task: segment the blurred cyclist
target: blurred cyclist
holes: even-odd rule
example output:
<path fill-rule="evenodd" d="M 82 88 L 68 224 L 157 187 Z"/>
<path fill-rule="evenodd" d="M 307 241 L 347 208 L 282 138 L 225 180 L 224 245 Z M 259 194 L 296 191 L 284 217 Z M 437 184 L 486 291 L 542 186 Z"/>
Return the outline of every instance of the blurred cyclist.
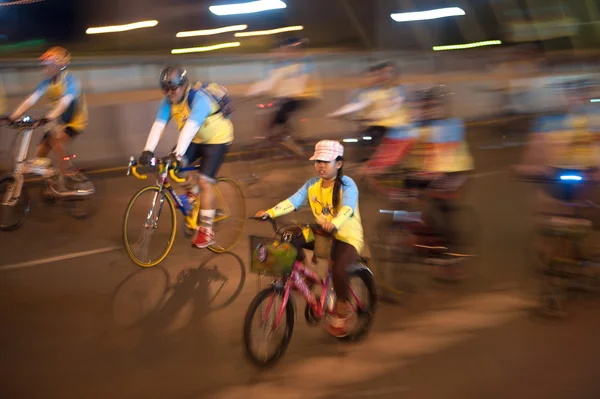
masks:
<path fill-rule="evenodd" d="M 357 114 L 360 119 L 366 120 L 368 124 L 363 135 L 371 138 L 371 144 L 377 146 L 388 131 L 393 128 L 406 125 L 410 123 L 409 113 L 406 107 L 406 93 L 403 87 L 397 83 L 398 74 L 395 66 L 389 62 L 384 62 L 371 67 L 366 71 L 367 87 L 358 91 L 352 102 L 329 114 L 328 117 L 341 117 L 353 113 Z"/>
<path fill-rule="evenodd" d="M 32 107 L 45 94 L 50 104 L 50 110 L 39 124 L 46 124 L 46 131 L 36 151 L 36 159 L 31 165 L 48 166 L 42 159 L 47 157 L 51 150 L 55 152 L 59 160 L 58 166 L 60 173 L 56 182 L 50 181 L 56 191 L 60 193 L 77 189 L 77 185 L 86 179 L 74 169 L 66 152 L 66 147 L 73 139 L 81 134 L 88 125 L 88 115 L 85 97 L 81 90 L 80 81 L 66 69 L 72 57 L 63 47 L 52 47 L 39 58 L 42 64 L 46 78 L 38 86 L 32 95 L 27 98 L 8 118 L 9 122 L 14 122 Z M 69 178 L 64 180 L 63 176 Z"/>
<path fill-rule="evenodd" d="M 410 189 L 424 189 L 427 195 L 432 199 L 442 219 L 438 221 L 432 219 L 424 221 L 444 239 L 449 253 L 458 245 L 458 234 L 453 221 L 457 207 L 456 202 L 462 197 L 469 171 L 474 169 L 473 160 L 466 140 L 463 121 L 459 118 L 449 118 L 447 114 L 448 94 L 444 86 L 437 86 L 420 91 L 416 93 L 414 116 L 416 120 L 411 126 L 396 128 L 389 131 L 379 148 L 364 168 L 367 175 L 376 176 L 400 165 L 403 169 L 411 171 L 405 178 L 405 188 Z M 437 261 L 443 263 L 444 261 L 453 262 L 456 258 L 451 255 Z"/>
<path fill-rule="evenodd" d="M 320 91 L 318 77 L 310 60 L 306 58 L 305 47 L 306 39 L 295 37 L 290 37 L 279 42 L 273 51 L 275 62 L 266 79 L 254 83 L 249 89 L 246 96 L 254 96 L 268 93 L 272 93 L 276 100 L 276 111 L 267 126 L 266 136 L 286 140 L 292 132 L 289 126 L 289 120 L 297 111 L 308 105 L 310 101 L 320 97 Z M 295 151 L 295 148 L 290 148 Z"/>
<path fill-rule="evenodd" d="M 215 243 L 214 233 L 212 228 L 216 212 L 214 183 L 216 175 L 225 159 L 225 157 L 234 138 L 234 131 L 232 123 L 228 118 L 232 111 L 229 96 L 225 88 L 215 83 L 191 85 L 186 70 L 180 65 L 166 67 L 162 70 L 159 80 L 160 87 L 165 96 L 160 104 L 156 119 L 152 127 L 143 152 L 139 160 L 140 165 L 147 165 L 154 156 L 154 152 L 170 119 L 176 120 L 179 137 L 176 147 L 166 159 L 183 167 L 199 162 L 200 168 L 188 174 L 185 186 L 188 192 L 180 196 L 185 207 L 191 211 L 196 204 L 197 196 L 201 196 L 200 225 L 193 240 L 193 245 L 198 248 L 205 248 Z"/>
<path fill-rule="evenodd" d="M 525 177 L 552 177 L 558 174 L 562 170 L 575 170 L 585 174 L 585 181 L 600 181 L 600 147 L 598 139 L 600 135 L 600 110 L 591 102 L 593 83 L 585 79 L 576 79 L 555 86 L 557 93 L 563 95 L 567 103 L 566 112 L 562 112 L 552 115 L 538 117 L 534 122 L 521 164 L 514 166 L 513 170 L 517 175 Z M 535 208 L 546 213 L 557 214 L 570 214 L 580 211 L 574 207 L 566 206 L 556 187 L 543 191 L 539 191 L 534 203 Z M 578 194 L 579 200 L 588 199 L 592 194 L 593 186 L 582 187 Z"/>

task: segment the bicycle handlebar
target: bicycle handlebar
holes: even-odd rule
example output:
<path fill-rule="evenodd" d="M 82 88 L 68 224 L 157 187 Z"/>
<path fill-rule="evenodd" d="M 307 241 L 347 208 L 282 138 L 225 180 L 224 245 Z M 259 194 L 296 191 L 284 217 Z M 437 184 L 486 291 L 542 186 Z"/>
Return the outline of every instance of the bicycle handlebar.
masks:
<path fill-rule="evenodd" d="M 153 158 L 148 166 L 154 167 L 156 169 L 161 170 L 164 168 L 168 169 L 169 176 L 172 180 L 178 183 L 183 183 L 187 180 L 184 178 L 180 178 L 174 173 L 177 168 L 177 164 L 171 164 L 171 162 L 165 162 L 161 159 Z M 148 175 L 137 173 L 137 167 L 139 166 L 139 162 L 132 156 L 129 163 L 128 168 L 127 175 L 133 174 L 137 179 L 143 180 L 147 179 Z"/>
<path fill-rule="evenodd" d="M 1 119 L 0 120 L 8 123 L 7 126 L 14 129 L 34 129 L 49 122 L 45 118 L 37 119 L 32 118 L 28 116 L 24 116 L 21 120 L 11 121 L 6 117 Z"/>
<path fill-rule="evenodd" d="M 262 217 L 249 217 L 250 220 L 254 220 L 263 222 L 268 221 L 270 222 L 276 235 L 279 234 L 280 230 L 285 227 L 293 225 L 302 228 L 300 229 L 309 228 L 318 234 L 323 235 L 327 235 L 332 236 L 338 230 L 335 228 L 331 232 L 327 232 L 323 229 L 321 225 L 317 223 L 306 223 L 300 224 L 302 223 L 293 222 L 293 224 L 288 225 L 284 225 L 279 227 L 275 219 L 266 215 Z"/>

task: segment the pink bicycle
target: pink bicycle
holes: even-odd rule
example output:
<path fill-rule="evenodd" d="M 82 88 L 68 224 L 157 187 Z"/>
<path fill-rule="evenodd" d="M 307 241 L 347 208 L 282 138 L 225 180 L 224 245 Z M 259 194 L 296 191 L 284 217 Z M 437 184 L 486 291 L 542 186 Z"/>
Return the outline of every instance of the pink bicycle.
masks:
<path fill-rule="evenodd" d="M 275 235 L 275 239 L 250 235 L 251 272 L 275 277 L 270 287 L 260 291 L 252 301 L 246 313 L 244 324 L 244 344 L 246 356 L 256 365 L 266 367 L 274 365 L 284 354 L 291 340 L 295 321 L 295 305 L 294 296 L 289 294 L 296 289 L 306 301 L 305 318 L 309 325 L 318 325 L 326 315 L 335 309 L 336 297 L 331 285 L 332 280 L 331 271 L 325 280 L 296 260 L 297 250 L 291 243 L 292 239 L 302 234 L 310 234 L 314 239 L 314 257 L 328 259 L 331 265 L 330 255 L 333 237 L 322 230 L 318 224 L 290 225 L 279 227 L 273 219 L 250 218 L 254 220 L 271 221 Z M 365 258 L 361 258 L 348 270 L 351 283 L 349 288 L 352 301 L 352 306 L 357 315 L 357 322 L 348 335 L 338 339 L 347 340 L 356 340 L 366 335 L 372 325 L 377 301 L 376 287 L 373 274 L 369 269 Z M 266 341 L 270 341 L 278 332 L 282 337 L 274 339 L 274 345 L 271 351 L 266 348 L 257 348 L 254 344 L 253 327 L 256 313 L 259 315 L 258 325 Z M 366 294 L 361 300 L 352 284 L 352 280 L 359 280 Z M 320 287 L 320 293 L 316 294 L 311 290 L 315 286 Z"/>

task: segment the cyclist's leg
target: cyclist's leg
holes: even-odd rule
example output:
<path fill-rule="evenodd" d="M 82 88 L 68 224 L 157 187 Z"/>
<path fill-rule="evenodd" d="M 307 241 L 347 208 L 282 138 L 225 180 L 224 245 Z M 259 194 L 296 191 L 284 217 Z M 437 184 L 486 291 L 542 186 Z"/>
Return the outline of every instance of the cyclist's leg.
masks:
<path fill-rule="evenodd" d="M 201 156 L 200 168 L 196 172 L 197 181 L 200 188 L 201 205 L 200 216 L 200 225 L 195 239 L 194 240 L 194 245 L 199 248 L 204 248 L 214 243 L 214 239 L 213 224 L 216 212 L 216 189 L 214 185 L 216 182 L 215 178 L 229 150 L 230 144 L 200 144 L 198 152 Z"/>
<path fill-rule="evenodd" d="M 304 234 L 298 234 L 289 242 L 297 249 L 297 255 L 296 259 L 300 262 L 304 264 L 304 266 L 309 267 L 309 261 L 304 250 L 305 249 L 314 250 L 314 242 L 307 243 L 303 235 Z"/>
<path fill-rule="evenodd" d="M 298 100 L 287 98 L 278 100 L 279 106 L 270 122 L 268 126 L 268 130 L 267 137 L 280 137 L 286 133 L 288 120 L 298 107 L 299 103 Z"/>
<path fill-rule="evenodd" d="M 349 244 L 335 239 L 332 251 L 333 264 L 332 269 L 333 285 L 337 298 L 335 314 L 330 317 L 331 324 L 329 330 L 332 335 L 341 336 L 347 335 L 352 326 L 354 313 L 352 311 L 350 301 L 348 270 L 349 266 L 359 258 L 356 248 Z"/>
<path fill-rule="evenodd" d="M 435 180 L 428 188 L 433 198 L 434 202 L 441 217 L 442 226 L 439 226 L 439 231 L 449 244 L 453 245 L 458 237 L 457 229 L 454 225 L 454 219 L 458 206 L 457 202 L 460 195 L 460 191 L 464 188 L 467 178 L 466 173 L 462 172 L 446 173 L 442 178 Z"/>

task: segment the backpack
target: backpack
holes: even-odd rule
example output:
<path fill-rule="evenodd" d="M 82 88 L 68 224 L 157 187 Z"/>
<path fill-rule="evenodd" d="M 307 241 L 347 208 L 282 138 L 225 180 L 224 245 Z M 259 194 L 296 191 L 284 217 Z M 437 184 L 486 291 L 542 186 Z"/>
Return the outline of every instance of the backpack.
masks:
<path fill-rule="evenodd" d="M 192 103 L 196 93 L 201 91 L 210 97 L 218 104 L 219 108 L 213 115 L 217 113 L 222 113 L 225 118 L 229 118 L 234 111 L 234 110 L 231 98 L 226 88 L 220 84 L 212 83 L 200 84 L 202 83 L 197 83 L 190 91 L 188 98 L 188 104 L 191 108 Z"/>

